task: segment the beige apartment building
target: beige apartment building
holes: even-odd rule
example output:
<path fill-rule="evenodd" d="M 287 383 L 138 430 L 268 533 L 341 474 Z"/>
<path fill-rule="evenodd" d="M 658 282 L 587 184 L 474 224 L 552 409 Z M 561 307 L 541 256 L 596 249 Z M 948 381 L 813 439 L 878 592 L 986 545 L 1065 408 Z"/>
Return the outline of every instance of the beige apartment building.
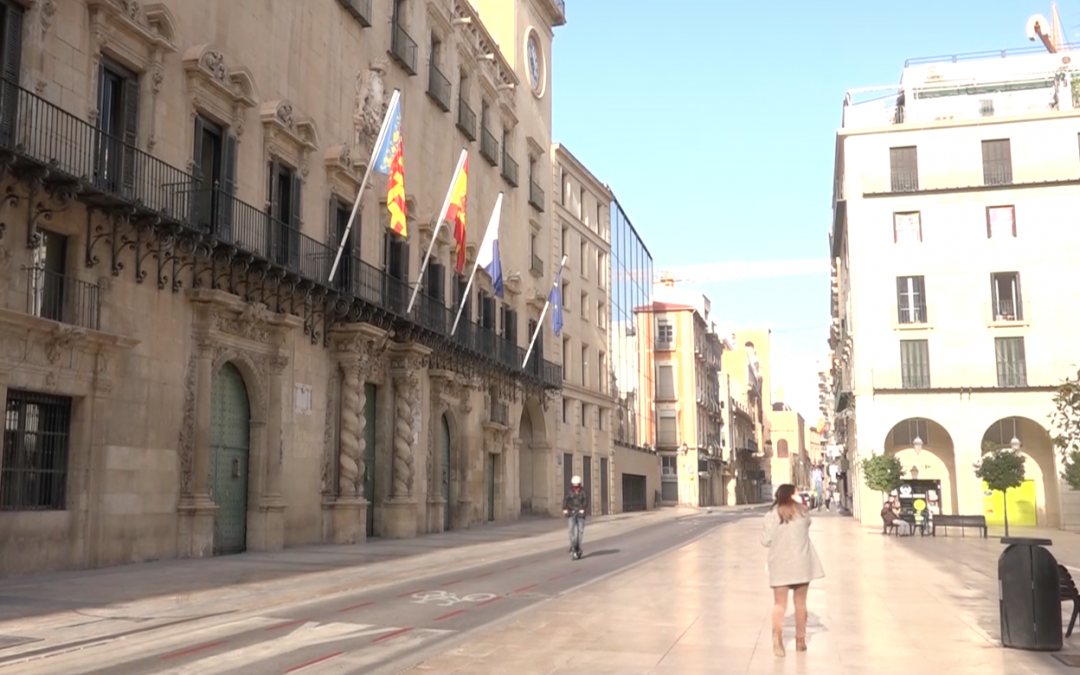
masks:
<path fill-rule="evenodd" d="M 831 240 L 833 262 L 833 397 L 836 442 L 843 446 L 853 490 L 855 513 L 866 523 L 879 523 L 880 496 L 867 490 L 859 475 L 859 460 L 880 452 L 900 457 L 908 480 L 922 481 L 932 508 L 941 513 L 986 514 L 989 522 L 1001 522 L 1001 493 L 988 495 L 971 469 L 987 443 L 1018 447 L 1026 458 L 1027 483 L 1009 493 L 1008 513 L 1012 524 L 1080 529 L 1080 499 L 1059 478 L 1060 465 L 1048 427 L 1055 384 L 1075 373 L 1077 360 L 1073 321 L 1080 294 L 1073 270 L 1080 236 L 1068 223 L 1080 209 L 1080 155 L 1077 132 L 1080 115 L 1080 71 L 1070 55 L 1022 52 L 908 61 L 898 87 L 880 88 L 871 94 L 849 93 L 836 143 L 834 210 Z"/>
<path fill-rule="evenodd" d="M 539 248 L 541 275 L 524 238 L 550 239 L 551 64 L 553 28 L 566 22 L 562 0 L 311 0 L 306 2 L 78 0 L 1 0 L 3 85 L 0 109 L 0 174 L 5 192 L 0 229 L 0 391 L 7 410 L 0 467 L 0 575 L 362 540 L 367 536 L 404 537 L 557 510 L 562 491 L 556 453 L 559 346 L 545 327 L 536 357 L 521 365 L 531 327 L 538 319 L 555 271 L 547 248 Z M 415 309 L 405 311 L 460 149 L 469 149 L 467 275 L 499 192 L 505 193 L 500 234 L 505 297 L 498 300 L 485 273 L 479 273 L 461 327 L 449 333 L 466 278 L 452 274 L 455 247 L 449 227 L 440 230 Z M 335 279 L 328 273 L 393 89 L 401 89 L 407 237 L 389 233 L 385 175 L 374 175 Z"/>
<path fill-rule="evenodd" d="M 706 296 L 677 289 L 671 273 L 663 272 L 659 283 L 654 286 L 654 301 L 650 310 L 642 312 L 643 320 L 649 322 L 655 333 L 652 367 L 655 377 L 656 423 L 656 447 L 661 459 L 661 503 L 700 506 L 721 505 L 725 496 L 722 461 L 722 403 L 719 384 L 722 344 L 711 318 L 711 302 Z"/>
<path fill-rule="evenodd" d="M 762 378 L 755 351 L 739 343 L 735 335 L 731 335 L 725 342 L 721 363 L 720 380 L 725 413 L 723 434 L 724 448 L 723 490 L 725 497 L 724 503 L 729 505 L 757 503 L 762 501 L 762 487 L 766 481 L 766 473 L 763 467 L 765 460 L 765 418 L 762 403 Z"/>
<path fill-rule="evenodd" d="M 767 414 L 772 452 L 768 459 L 770 481 L 774 488 L 785 483 L 790 483 L 804 489 L 810 487 L 809 474 L 809 460 L 806 441 L 806 424 L 802 415 L 783 402 L 783 390 L 777 392 L 778 399 Z"/>
<path fill-rule="evenodd" d="M 559 186 L 556 198 L 552 200 L 554 241 L 539 242 L 539 232 L 534 233 L 533 247 L 545 247 L 544 256 L 533 254 L 533 273 L 543 279 L 543 259 L 550 259 L 556 267 L 565 255 L 567 260 L 561 275 L 564 326 L 560 341 L 563 370 L 562 397 L 557 448 L 563 488 L 568 491 L 572 475 L 581 475 L 584 489 L 590 496 L 592 511 L 598 515 L 622 511 L 616 496 L 614 475 L 612 471 L 613 450 L 611 430 L 615 404 L 611 383 L 611 367 L 608 356 L 611 312 L 609 302 L 611 192 L 564 146 L 556 143 L 551 149 L 553 184 Z"/>

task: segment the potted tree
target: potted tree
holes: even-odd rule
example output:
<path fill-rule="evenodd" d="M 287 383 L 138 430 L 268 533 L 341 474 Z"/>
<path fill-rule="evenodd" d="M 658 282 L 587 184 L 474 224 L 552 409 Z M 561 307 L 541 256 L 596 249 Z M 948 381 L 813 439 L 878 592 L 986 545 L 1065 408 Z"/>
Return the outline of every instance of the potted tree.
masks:
<path fill-rule="evenodd" d="M 904 471 L 900 460 L 894 455 L 880 455 L 874 454 L 862 460 L 861 467 L 865 485 L 875 491 L 882 493 L 882 502 L 885 502 L 885 495 L 897 489 L 901 483 Z"/>
<path fill-rule="evenodd" d="M 1025 477 L 1025 461 L 1019 450 L 987 442 L 983 449 L 985 453 L 979 461 L 974 463 L 975 475 L 986 483 L 990 490 L 1003 492 L 1005 538 L 1009 536 L 1009 529 L 1007 505 L 1007 490 L 1021 486 Z"/>

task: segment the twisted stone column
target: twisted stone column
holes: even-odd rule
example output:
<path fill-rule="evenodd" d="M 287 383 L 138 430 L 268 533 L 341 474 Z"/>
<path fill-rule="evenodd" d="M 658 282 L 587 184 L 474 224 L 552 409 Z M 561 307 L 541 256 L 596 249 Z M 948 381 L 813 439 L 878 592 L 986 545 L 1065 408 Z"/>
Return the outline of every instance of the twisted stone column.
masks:
<path fill-rule="evenodd" d="M 395 393 L 395 425 L 394 423 L 392 498 L 408 498 L 412 493 L 415 471 L 415 463 L 413 452 L 417 431 L 415 417 L 418 404 L 418 380 L 411 374 L 402 374 L 394 377 Z"/>
<path fill-rule="evenodd" d="M 363 455 L 365 447 L 364 433 L 366 422 L 364 413 L 365 398 L 364 387 L 356 363 L 346 363 L 343 368 L 344 372 L 342 394 L 341 419 L 341 428 L 339 444 L 339 471 L 338 488 L 339 496 L 348 497 L 362 496 L 364 468 Z"/>

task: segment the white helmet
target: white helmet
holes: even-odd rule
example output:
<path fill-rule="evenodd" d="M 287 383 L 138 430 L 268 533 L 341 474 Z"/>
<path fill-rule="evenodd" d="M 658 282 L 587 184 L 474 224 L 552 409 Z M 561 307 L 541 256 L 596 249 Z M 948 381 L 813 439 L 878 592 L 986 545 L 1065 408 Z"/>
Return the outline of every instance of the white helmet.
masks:
<path fill-rule="evenodd" d="M 571 479 L 571 485 L 574 486 L 580 486 L 582 482 L 582 480 L 580 476 L 579 476 L 574 475 Z"/>

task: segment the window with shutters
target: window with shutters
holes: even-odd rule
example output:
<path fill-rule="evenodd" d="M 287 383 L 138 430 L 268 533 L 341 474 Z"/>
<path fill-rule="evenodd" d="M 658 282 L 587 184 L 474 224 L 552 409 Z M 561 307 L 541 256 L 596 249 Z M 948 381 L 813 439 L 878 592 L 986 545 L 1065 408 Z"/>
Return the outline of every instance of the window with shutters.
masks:
<path fill-rule="evenodd" d="M 672 401 L 677 400 L 674 376 L 674 366 L 669 364 L 665 365 L 662 364 L 657 366 L 657 386 L 656 397 L 658 401 Z"/>
<path fill-rule="evenodd" d="M 776 445 L 776 457 L 780 459 L 786 458 L 790 458 L 789 442 L 785 439 L 780 439 Z"/>
<path fill-rule="evenodd" d="M 197 115 L 194 124 L 194 144 L 192 158 L 192 170 L 195 181 L 191 202 L 191 222 L 199 228 L 223 241 L 232 243 L 236 239 L 233 227 L 236 209 L 235 197 L 237 146 L 237 137 L 202 115 Z"/>
<path fill-rule="evenodd" d="M 408 240 L 386 228 L 384 236 L 384 256 L 383 295 L 385 306 L 392 311 L 403 316 L 408 306 L 410 296 L 409 279 L 409 270 L 410 254 Z M 380 206 L 385 214 L 385 201 Z"/>
<path fill-rule="evenodd" d="M 677 415 L 675 411 L 658 411 L 657 444 L 658 447 L 668 448 L 677 447 L 678 443 Z"/>
<path fill-rule="evenodd" d="M 571 355 L 571 341 L 569 337 L 564 337 L 562 341 L 563 375 L 563 380 L 567 381 L 569 377 L 571 362 L 570 363 Z"/>
<path fill-rule="evenodd" d="M 482 290 L 478 290 L 478 305 L 480 309 L 480 325 L 485 328 L 494 332 L 496 328 L 496 319 L 495 298 Z"/>
<path fill-rule="evenodd" d="M 670 350 L 674 349 L 674 328 L 672 324 L 665 319 L 659 318 L 657 321 L 657 331 L 655 345 L 656 349 L 661 350 Z"/>
<path fill-rule="evenodd" d="M 328 243 L 335 256 L 340 246 L 342 251 L 333 282 L 339 290 L 358 296 L 363 295 L 363 289 L 358 286 L 360 263 L 360 234 L 361 215 L 358 210 L 355 221 L 350 229 L 349 224 L 352 213 L 352 207 L 348 202 L 336 196 L 331 196 L 328 208 Z M 333 266 L 333 257 L 326 264 Z M 327 267 L 327 275 L 331 268 Z"/>
<path fill-rule="evenodd" d="M 518 345 L 518 316 L 516 310 L 511 309 L 508 305 L 502 304 L 501 309 L 502 317 L 501 321 L 502 327 L 502 334 L 505 340 L 511 344 Z"/>
<path fill-rule="evenodd" d="M 269 206 L 268 220 L 269 230 L 268 237 L 270 252 L 269 258 L 274 262 L 298 273 L 302 271 L 300 267 L 300 241 L 302 197 L 302 180 L 295 170 L 273 158 L 268 165 L 267 199 Z"/>
<path fill-rule="evenodd" d="M 16 143 L 16 128 L 18 111 L 19 83 L 21 75 L 23 8 L 10 0 L 3 0 L 0 4 L 0 56 L 3 75 L 0 94 L 0 144 L 6 148 L 13 148 Z"/>
<path fill-rule="evenodd" d="M 135 198 L 136 180 L 136 149 L 138 141 L 139 82 L 136 74 L 107 58 L 102 58 L 99 73 L 98 129 L 95 174 L 96 183 L 99 189 L 129 199 Z"/>
<path fill-rule="evenodd" d="M 1012 184 L 1011 144 L 1009 139 L 982 140 L 982 152 L 984 184 L 989 186 Z"/>
<path fill-rule="evenodd" d="M 927 310 L 924 280 L 924 276 L 905 276 L 896 278 L 897 287 L 898 319 L 899 324 L 927 324 Z"/>
<path fill-rule="evenodd" d="M 580 368 L 580 385 L 583 387 L 589 387 L 589 349 L 588 345 L 582 345 L 581 349 Z"/>
<path fill-rule="evenodd" d="M 468 285 L 468 277 L 454 273 L 454 280 L 455 289 L 454 298 L 454 307 L 461 307 L 461 325 L 468 321 L 470 322 L 474 320 L 472 309 L 473 304 L 471 300 L 471 294 L 467 298 L 466 293 Z M 464 307 L 461 306 L 464 300 Z"/>
<path fill-rule="evenodd" d="M 900 340 L 901 355 L 901 386 L 905 389 L 930 389 L 930 370 L 927 340 Z"/>
<path fill-rule="evenodd" d="M 1023 308 L 1020 287 L 1019 272 L 999 272 L 991 274 L 991 290 L 992 314 L 994 322 L 1011 321 L 1023 321 Z"/>
<path fill-rule="evenodd" d="M 997 374 L 997 383 L 1000 388 L 1027 387 L 1025 346 L 1023 337 L 1007 337 L 1005 338 L 995 338 L 995 343 Z"/>
<path fill-rule="evenodd" d="M 917 148 L 914 146 L 890 148 L 890 168 L 891 192 L 912 192 L 919 191 Z"/>

